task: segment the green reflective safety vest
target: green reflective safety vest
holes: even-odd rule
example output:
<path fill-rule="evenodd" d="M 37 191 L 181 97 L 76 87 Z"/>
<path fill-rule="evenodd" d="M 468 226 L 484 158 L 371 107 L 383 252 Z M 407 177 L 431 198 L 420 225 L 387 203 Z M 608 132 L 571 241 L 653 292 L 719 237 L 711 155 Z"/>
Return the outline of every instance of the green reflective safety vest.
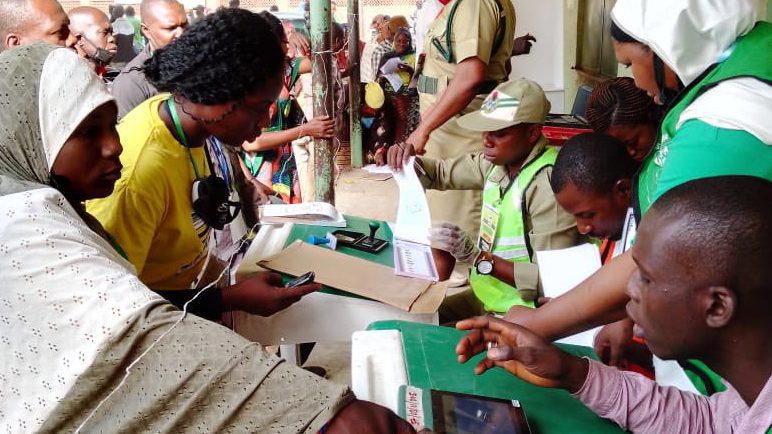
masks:
<path fill-rule="evenodd" d="M 524 211 L 527 211 L 524 194 L 534 177 L 543 169 L 554 165 L 558 152 L 555 147 L 546 147 L 542 153 L 526 164 L 504 193 L 503 198 L 500 183 L 491 180 L 492 168 L 487 175 L 483 193 L 483 218 L 481 218 L 481 234 L 484 230 L 483 225 L 491 225 L 485 218 L 485 208 L 489 207 L 498 211 L 498 221 L 495 228 L 494 244 L 490 250 L 494 255 L 512 262 L 531 262 L 531 250 L 525 229 Z M 505 313 L 514 305 L 534 307 L 534 302 L 523 300 L 517 289 L 492 276 L 478 274 L 473 266 L 470 275 L 470 284 L 475 294 L 487 311 Z"/>
<path fill-rule="evenodd" d="M 666 163 L 672 138 L 678 134 L 677 125 L 683 111 L 698 97 L 711 88 L 726 80 L 738 77 L 752 77 L 772 85 L 772 56 L 768 55 L 772 42 L 772 22 L 757 22 L 753 29 L 735 42 L 728 57 L 710 68 L 684 91 L 679 99 L 667 113 L 661 125 L 660 136 L 655 146 L 645 160 L 636 182 L 634 200 L 636 219 L 640 219 L 663 191 L 660 185 L 660 175 Z M 698 391 L 706 396 L 727 389 L 721 378 L 704 364 L 696 360 L 679 361 Z M 772 181 L 768 169 L 765 174 L 756 173 L 741 161 L 727 161 L 728 173 L 760 176 Z M 684 177 L 683 182 L 689 181 L 688 177 L 694 177 L 694 170 Z M 696 160 L 693 165 L 697 167 L 702 163 Z M 700 176 L 712 176 L 716 174 L 706 174 Z"/>
<path fill-rule="evenodd" d="M 666 163 L 672 139 L 678 134 L 677 125 L 683 111 L 698 97 L 723 81 L 739 77 L 752 77 L 772 85 L 772 57 L 767 54 L 772 46 L 772 22 L 757 22 L 753 29 L 735 42 L 728 57 L 723 61 L 712 66 L 684 90 L 676 103 L 666 114 L 662 122 L 659 139 L 652 150 L 644 161 L 634 189 L 635 193 L 633 202 L 638 222 L 648 209 L 663 191 L 660 184 L 660 176 Z M 770 179 L 768 170 L 765 174 L 755 173 L 743 161 L 727 161 L 726 174 L 740 174 L 760 176 Z M 693 176 L 698 172 L 702 161 L 694 161 L 693 165 L 686 176 Z M 714 176 L 719 174 L 712 173 L 701 176 Z M 684 183 L 690 179 L 683 179 Z"/>

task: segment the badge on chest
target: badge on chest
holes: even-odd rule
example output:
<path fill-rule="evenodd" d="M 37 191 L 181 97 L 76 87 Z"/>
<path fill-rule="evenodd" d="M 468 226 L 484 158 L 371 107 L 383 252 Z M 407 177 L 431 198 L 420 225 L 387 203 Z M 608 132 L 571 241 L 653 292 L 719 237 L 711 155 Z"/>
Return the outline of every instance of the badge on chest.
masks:
<path fill-rule="evenodd" d="M 481 217 L 480 232 L 478 242 L 478 247 L 484 251 L 491 251 L 493 247 L 499 221 L 500 213 L 498 206 L 488 203 L 484 203 L 481 210 Z"/>

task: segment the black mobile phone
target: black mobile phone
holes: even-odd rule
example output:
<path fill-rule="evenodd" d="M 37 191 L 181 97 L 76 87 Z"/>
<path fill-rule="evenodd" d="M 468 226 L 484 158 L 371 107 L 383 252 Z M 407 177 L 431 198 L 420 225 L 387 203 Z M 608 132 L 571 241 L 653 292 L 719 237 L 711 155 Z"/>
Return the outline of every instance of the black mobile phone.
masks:
<path fill-rule="evenodd" d="M 312 283 L 315 277 L 315 272 L 311 271 L 302 275 L 291 280 L 284 285 L 285 288 L 291 288 L 300 286 L 305 285 L 309 283 Z"/>

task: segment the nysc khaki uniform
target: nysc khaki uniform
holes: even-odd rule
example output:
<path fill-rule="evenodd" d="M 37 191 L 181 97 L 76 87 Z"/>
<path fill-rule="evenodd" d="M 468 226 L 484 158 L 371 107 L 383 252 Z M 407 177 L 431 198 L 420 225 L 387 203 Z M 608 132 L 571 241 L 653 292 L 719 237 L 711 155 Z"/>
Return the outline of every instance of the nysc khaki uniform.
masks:
<path fill-rule="evenodd" d="M 480 88 L 480 92 L 468 106 L 431 133 L 426 148 L 426 156 L 435 159 L 447 159 L 482 150 L 482 133 L 466 130 L 457 124 L 458 117 L 479 109 L 485 97 L 497 84 L 507 79 L 505 67 L 511 56 L 515 27 L 515 12 L 510 0 L 453 0 L 446 5 L 427 31 L 424 46 L 426 57 L 422 76 L 419 82 L 420 112 L 425 113 L 452 80 L 459 62 L 475 56 L 486 64 L 484 85 Z M 455 223 L 470 234 L 478 234 L 481 204 L 481 190 L 428 191 L 427 196 L 433 220 Z M 453 10 L 452 24 L 447 23 Z"/>

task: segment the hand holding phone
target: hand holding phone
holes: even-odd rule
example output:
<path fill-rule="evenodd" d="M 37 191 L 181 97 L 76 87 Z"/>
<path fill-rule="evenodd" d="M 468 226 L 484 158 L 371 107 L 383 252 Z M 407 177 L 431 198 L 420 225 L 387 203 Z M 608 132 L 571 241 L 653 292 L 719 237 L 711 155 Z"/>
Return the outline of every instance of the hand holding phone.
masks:
<path fill-rule="evenodd" d="M 305 285 L 309 283 L 312 283 L 315 277 L 315 274 L 312 270 L 302 275 L 291 280 L 284 285 L 285 288 L 291 288 Z"/>

